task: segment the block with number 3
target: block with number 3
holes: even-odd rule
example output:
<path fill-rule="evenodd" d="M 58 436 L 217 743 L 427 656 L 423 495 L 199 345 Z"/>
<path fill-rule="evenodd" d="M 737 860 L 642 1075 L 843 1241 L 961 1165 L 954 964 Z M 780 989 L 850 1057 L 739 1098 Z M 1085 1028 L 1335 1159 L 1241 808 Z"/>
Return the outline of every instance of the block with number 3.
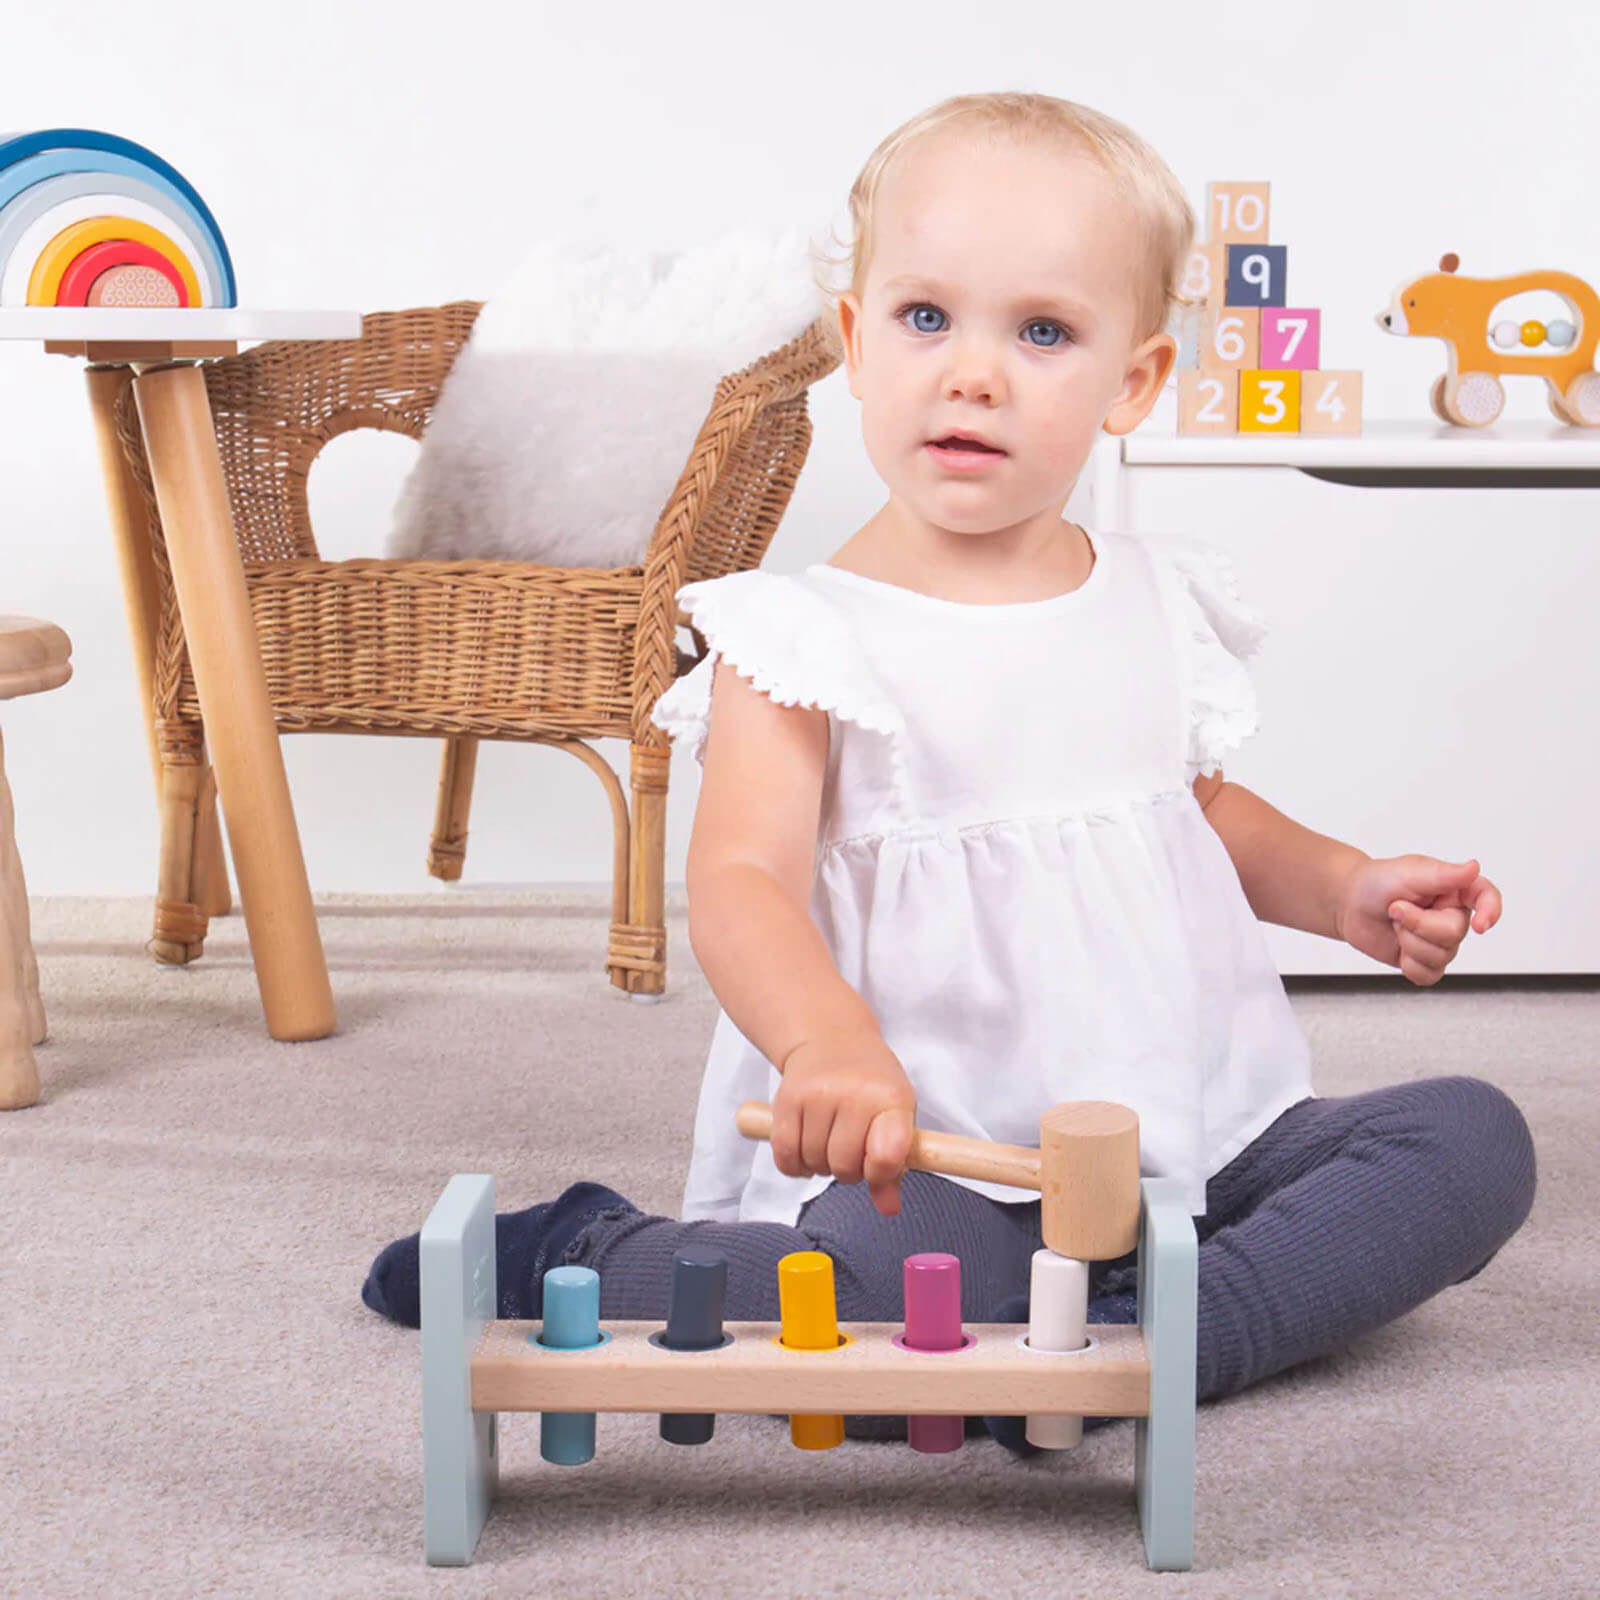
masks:
<path fill-rule="evenodd" d="M 1238 375 L 1232 371 L 1186 371 L 1178 374 L 1178 433 L 1183 434 L 1234 434 L 1237 430 Z"/>
<path fill-rule="evenodd" d="M 1263 307 L 1260 312 L 1260 366 L 1265 369 L 1297 369 L 1304 371 L 1317 368 L 1319 361 L 1320 327 L 1320 310 L 1311 308 Z"/>
<path fill-rule="evenodd" d="M 1361 434 L 1362 374 L 1358 371 L 1340 371 L 1322 370 L 1302 373 L 1302 398 L 1300 431 L 1305 434 Z"/>
<path fill-rule="evenodd" d="M 1300 429 L 1301 375 L 1296 369 L 1281 370 L 1246 370 L 1239 373 L 1239 432 L 1297 433 Z"/>

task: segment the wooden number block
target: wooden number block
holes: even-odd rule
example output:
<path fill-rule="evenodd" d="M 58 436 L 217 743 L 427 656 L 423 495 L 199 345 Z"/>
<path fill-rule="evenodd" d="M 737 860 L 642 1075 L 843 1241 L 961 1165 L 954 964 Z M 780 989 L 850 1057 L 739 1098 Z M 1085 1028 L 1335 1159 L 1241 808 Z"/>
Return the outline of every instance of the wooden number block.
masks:
<path fill-rule="evenodd" d="M 1360 435 L 1361 431 L 1362 374 L 1358 371 L 1307 371 L 1302 374 L 1301 433 Z"/>
<path fill-rule="evenodd" d="M 1207 238 L 1212 241 L 1264 243 L 1268 239 L 1270 183 L 1264 182 L 1214 182 L 1207 185 Z"/>
<path fill-rule="evenodd" d="M 1300 429 L 1301 393 L 1301 374 L 1297 369 L 1281 370 L 1247 370 L 1239 373 L 1239 432 L 1297 433 Z"/>
<path fill-rule="evenodd" d="M 1261 310 L 1260 339 L 1260 364 L 1261 368 L 1310 370 L 1318 367 L 1320 336 L 1320 313 L 1319 309 L 1267 307 Z"/>
<path fill-rule="evenodd" d="M 1284 307 L 1286 303 L 1286 245 L 1230 244 L 1225 247 L 1227 252 L 1225 303 L 1228 307 Z"/>
<path fill-rule="evenodd" d="M 1174 370 L 1197 370 L 1205 342 L 1210 336 L 1211 316 L 1203 304 L 1174 308 L 1166 330 L 1177 340 L 1178 347 Z"/>
<path fill-rule="evenodd" d="M 1238 375 L 1232 370 L 1218 372 L 1182 371 L 1178 379 L 1178 433 L 1183 434 L 1231 434 L 1237 431 L 1238 403 Z"/>
<path fill-rule="evenodd" d="M 1215 311 L 1221 308 L 1226 284 L 1226 246 L 1220 243 L 1197 243 L 1191 248 L 1179 286 L 1179 292 L 1188 300 L 1202 301 L 1207 311 Z"/>
<path fill-rule="evenodd" d="M 1223 308 L 1209 324 L 1209 335 L 1200 346 L 1199 368 L 1204 371 L 1239 370 L 1259 367 L 1258 355 L 1261 311 L 1250 308 Z"/>

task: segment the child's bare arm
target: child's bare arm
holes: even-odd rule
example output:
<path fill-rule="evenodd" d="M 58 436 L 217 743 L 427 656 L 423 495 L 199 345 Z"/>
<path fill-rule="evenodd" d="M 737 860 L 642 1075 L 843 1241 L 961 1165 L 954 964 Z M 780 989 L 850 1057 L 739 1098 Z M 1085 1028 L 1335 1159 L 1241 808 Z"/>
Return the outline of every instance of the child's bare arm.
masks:
<path fill-rule="evenodd" d="M 898 1211 L 897 1179 L 909 1149 L 915 1098 L 899 1062 L 885 1044 L 869 1005 L 840 975 L 809 911 L 828 738 L 827 713 L 811 708 L 779 706 L 720 661 L 716 669 L 701 788 L 688 855 L 689 932 L 692 948 L 721 1004 L 738 1028 L 785 1076 L 774 1104 L 772 1147 L 778 1169 L 795 1176 L 828 1171 L 845 1183 L 866 1180 L 885 1215 Z"/>

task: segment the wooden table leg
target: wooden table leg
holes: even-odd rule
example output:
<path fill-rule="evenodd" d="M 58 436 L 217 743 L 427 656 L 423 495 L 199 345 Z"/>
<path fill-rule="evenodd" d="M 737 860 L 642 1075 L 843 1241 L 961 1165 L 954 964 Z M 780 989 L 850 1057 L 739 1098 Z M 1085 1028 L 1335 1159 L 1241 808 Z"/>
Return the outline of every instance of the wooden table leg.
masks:
<path fill-rule="evenodd" d="M 239 553 L 203 375 L 197 366 L 176 366 L 147 372 L 135 379 L 135 395 L 185 633 L 238 877 L 239 891 L 269 1033 L 279 1040 L 324 1038 L 336 1028 L 335 1010 Z"/>
<path fill-rule="evenodd" d="M 159 806 L 161 802 L 162 772 L 154 725 L 153 677 L 159 621 L 159 588 L 151 551 L 151 539 L 143 500 L 117 440 L 115 406 L 135 374 L 131 365 L 89 365 L 86 372 L 91 411 L 114 545 L 119 563 L 137 686 Z M 195 845 L 195 877 L 199 908 L 209 917 L 226 915 L 232 905 L 229 877 L 213 800 L 208 798 L 197 829 Z"/>
<path fill-rule="evenodd" d="M 28 927 L 26 894 L 15 844 L 11 799 L 0 746 L 0 1110 L 20 1109 L 39 1102 L 41 1087 L 32 1045 L 43 1037 L 43 1014 L 37 1002 L 37 979 Z M 30 969 L 32 978 L 32 1002 L 30 1006 Z"/>

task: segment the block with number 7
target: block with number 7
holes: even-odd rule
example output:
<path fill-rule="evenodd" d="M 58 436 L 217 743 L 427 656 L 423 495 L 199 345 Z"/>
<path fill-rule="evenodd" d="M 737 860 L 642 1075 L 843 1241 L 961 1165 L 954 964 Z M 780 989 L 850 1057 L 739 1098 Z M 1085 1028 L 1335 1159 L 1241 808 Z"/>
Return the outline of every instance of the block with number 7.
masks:
<path fill-rule="evenodd" d="M 1313 308 L 1262 307 L 1260 314 L 1259 366 L 1264 369 L 1298 369 L 1303 371 L 1315 369 L 1319 366 L 1320 310 Z"/>

